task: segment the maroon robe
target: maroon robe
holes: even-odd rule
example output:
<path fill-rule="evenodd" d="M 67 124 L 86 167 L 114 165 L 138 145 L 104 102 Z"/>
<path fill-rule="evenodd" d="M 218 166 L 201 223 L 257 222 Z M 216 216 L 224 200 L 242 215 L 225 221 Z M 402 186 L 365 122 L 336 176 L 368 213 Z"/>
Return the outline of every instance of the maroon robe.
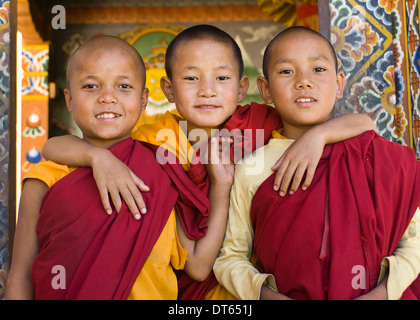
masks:
<path fill-rule="evenodd" d="M 274 173 L 259 188 L 253 199 L 251 207 L 251 221 L 255 232 L 254 246 L 262 272 L 274 274 L 279 292 L 296 299 L 353 299 L 373 289 L 377 284 L 382 259 L 393 253 L 420 203 L 420 167 L 412 149 L 387 141 L 371 130 L 357 137 L 336 144 L 326 146 L 311 185 L 306 191 L 299 190 L 291 196 L 280 197 L 273 190 Z M 403 298 L 414 298 L 416 283 L 404 293 Z"/>
<path fill-rule="evenodd" d="M 257 148 L 265 144 L 271 139 L 272 131 L 281 128 L 282 124 L 281 119 L 276 109 L 268 105 L 253 103 L 239 107 L 231 117 L 220 129 L 221 136 L 233 136 L 234 142 L 230 151 L 231 160 L 235 163 L 247 154 L 251 153 Z M 201 300 L 217 285 L 217 281 L 212 271 L 205 281 L 200 283 L 191 279 L 183 272 L 179 279 L 179 299 L 188 300 Z M 210 187 L 210 183 L 205 166 L 200 162 L 191 165 L 188 175 L 195 184 L 200 187 L 203 193 L 207 195 Z M 262 136 L 258 137 L 261 132 Z"/>
<path fill-rule="evenodd" d="M 104 211 L 96 184 L 93 177 L 91 168 L 79 168 L 56 183 L 47 193 L 44 198 L 37 227 L 40 253 L 34 260 L 31 275 L 36 299 L 126 299 L 134 283 L 167 221 L 173 207 L 177 207 L 178 214 L 182 217 L 186 213 L 185 223 L 188 231 L 193 234 L 197 231 L 196 220 L 190 222 L 188 210 L 200 214 L 206 220 L 209 206 L 208 200 L 188 178 L 181 165 L 158 165 L 154 152 L 139 142 L 129 138 L 111 147 L 110 151 L 121 160 L 150 187 L 151 191 L 141 194 L 149 211 L 139 221 L 135 220 L 124 203 L 120 212 L 108 216 Z M 54 278 L 61 275 L 53 272 L 54 266 L 62 266 L 66 280 L 65 289 L 57 288 Z"/>

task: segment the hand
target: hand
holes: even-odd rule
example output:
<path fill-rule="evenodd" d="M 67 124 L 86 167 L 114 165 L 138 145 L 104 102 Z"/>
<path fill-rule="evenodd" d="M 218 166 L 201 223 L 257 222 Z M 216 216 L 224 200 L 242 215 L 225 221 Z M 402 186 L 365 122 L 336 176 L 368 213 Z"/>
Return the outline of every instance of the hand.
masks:
<path fill-rule="evenodd" d="M 206 155 L 205 159 L 208 159 L 206 166 L 207 171 L 210 177 L 211 182 L 226 186 L 230 188 L 233 182 L 234 172 L 234 165 L 230 158 L 230 146 L 233 141 L 231 137 L 214 137 L 210 139 L 210 142 L 206 151 Z"/>
<path fill-rule="evenodd" d="M 289 194 L 293 194 L 298 188 L 306 172 L 306 177 L 301 190 L 306 190 L 311 184 L 319 161 L 322 155 L 325 144 L 323 139 L 316 135 L 307 134 L 305 133 L 290 146 L 271 169 L 275 172 L 277 170 L 273 188 L 275 191 L 279 191 L 279 196 L 284 196 L 289 188 L 290 183 L 292 182 L 290 187 Z"/>
<path fill-rule="evenodd" d="M 137 220 L 141 218 L 141 213 L 145 214 L 147 210 L 140 191 L 145 192 L 149 191 L 149 187 L 140 179 L 122 162 L 117 158 L 108 150 L 98 148 L 95 152 L 92 161 L 93 176 L 97 184 L 103 206 L 108 214 L 112 213 L 109 196 L 110 196 L 117 212 L 120 212 L 122 205 L 121 197 L 122 197 L 133 216 Z"/>

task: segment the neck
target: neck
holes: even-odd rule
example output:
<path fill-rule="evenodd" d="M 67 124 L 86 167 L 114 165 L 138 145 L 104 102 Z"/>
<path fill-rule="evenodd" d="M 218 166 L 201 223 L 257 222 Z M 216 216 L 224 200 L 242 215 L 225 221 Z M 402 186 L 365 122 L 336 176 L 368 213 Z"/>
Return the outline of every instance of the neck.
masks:
<path fill-rule="evenodd" d="M 188 132 L 185 132 L 185 127 L 183 127 L 183 131 L 187 136 L 188 140 L 192 146 L 199 144 L 205 140 L 209 139 L 209 138 L 217 132 L 218 128 L 217 126 L 216 128 L 210 127 L 200 127 L 190 123 L 191 122 L 187 122 L 186 131 Z"/>
<path fill-rule="evenodd" d="M 84 140 L 97 147 L 103 148 L 107 149 L 116 144 L 129 137 L 126 137 L 122 139 L 94 139 L 84 136 L 83 139 Z"/>
<path fill-rule="evenodd" d="M 314 126 L 299 126 L 289 125 L 285 123 L 284 122 L 284 127 L 282 133 L 283 136 L 289 139 L 297 140 L 299 138 L 307 131 Z"/>

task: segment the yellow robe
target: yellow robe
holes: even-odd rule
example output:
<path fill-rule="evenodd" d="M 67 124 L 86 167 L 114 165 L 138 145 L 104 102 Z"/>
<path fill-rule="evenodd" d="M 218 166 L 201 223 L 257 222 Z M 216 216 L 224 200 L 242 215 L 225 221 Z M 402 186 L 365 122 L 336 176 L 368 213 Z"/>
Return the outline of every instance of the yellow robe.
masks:
<path fill-rule="evenodd" d="M 178 113 L 172 113 L 168 111 L 160 116 L 155 123 L 142 125 L 136 128 L 132 133 L 132 138 L 150 143 L 156 145 L 160 145 L 171 152 L 176 155 L 185 170 L 188 171 L 190 167 L 190 163 L 194 150 L 189 141 L 186 132 L 186 123 L 180 121 L 185 121 Z M 235 300 L 234 296 L 229 293 L 224 287 L 219 284 L 208 293 L 205 299 L 208 300 Z"/>
<path fill-rule="evenodd" d="M 176 229 L 175 211 L 173 209 L 160 236 L 154 246 L 134 284 L 128 299 L 169 300 L 173 300 L 177 299 L 178 290 L 177 279 L 173 268 L 180 270 L 183 269 L 187 258 L 187 251 L 183 248 L 179 242 Z M 52 187 L 52 185 L 75 169 L 64 165 L 60 165 L 50 161 L 37 163 L 26 175 L 24 180 L 32 178 L 40 180 L 47 184 L 48 187 Z"/>

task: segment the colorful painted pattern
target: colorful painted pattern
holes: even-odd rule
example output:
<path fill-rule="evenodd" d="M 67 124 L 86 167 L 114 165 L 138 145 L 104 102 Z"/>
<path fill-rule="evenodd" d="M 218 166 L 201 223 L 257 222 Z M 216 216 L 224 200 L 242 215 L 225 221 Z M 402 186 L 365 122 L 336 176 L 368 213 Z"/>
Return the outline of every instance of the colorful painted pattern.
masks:
<path fill-rule="evenodd" d="M 419 30 L 419 5 L 418 0 L 410 0 L 405 2 L 405 6 L 404 8 L 406 15 L 406 22 L 404 25 L 407 30 L 407 54 L 410 64 L 408 69 L 409 77 L 412 108 L 413 134 L 413 143 L 418 157 L 420 154 L 420 93 L 419 87 L 420 69 L 420 48 L 419 43 L 420 39 Z"/>
<path fill-rule="evenodd" d="M 44 45 L 23 46 L 22 51 L 22 60 L 21 64 L 23 72 L 22 87 L 21 93 L 22 97 L 22 114 L 21 125 L 22 129 L 21 136 L 21 177 L 36 163 L 42 160 L 41 153 L 42 147 L 48 139 L 48 119 L 49 93 L 48 74 L 49 52 L 49 45 Z"/>
<path fill-rule="evenodd" d="M 8 184 L 9 176 L 8 178 L 9 155 L 8 133 L 10 85 L 9 62 L 9 41 L 10 37 L 9 18 L 9 1 L 0 0 L 0 300 L 4 298 L 5 290 L 5 285 L 8 268 Z"/>
<path fill-rule="evenodd" d="M 43 95 L 48 96 L 48 79 L 47 74 L 49 58 L 49 53 L 48 46 L 31 46 L 33 47 L 26 48 L 22 50 L 22 68 L 24 73 L 24 77 L 22 83 L 22 95 Z"/>
<path fill-rule="evenodd" d="M 403 47 L 401 43 L 401 35 L 404 31 L 401 15 L 398 9 L 399 2 L 390 0 L 332 0 L 330 4 L 331 16 L 331 40 L 337 52 L 341 66 L 346 74 L 346 85 L 344 98 L 339 101 L 335 109 L 338 114 L 350 112 L 366 113 L 375 121 L 379 133 L 388 140 L 403 144 L 410 145 L 409 107 L 404 99 L 407 84 L 405 82 L 405 63 Z"/>

